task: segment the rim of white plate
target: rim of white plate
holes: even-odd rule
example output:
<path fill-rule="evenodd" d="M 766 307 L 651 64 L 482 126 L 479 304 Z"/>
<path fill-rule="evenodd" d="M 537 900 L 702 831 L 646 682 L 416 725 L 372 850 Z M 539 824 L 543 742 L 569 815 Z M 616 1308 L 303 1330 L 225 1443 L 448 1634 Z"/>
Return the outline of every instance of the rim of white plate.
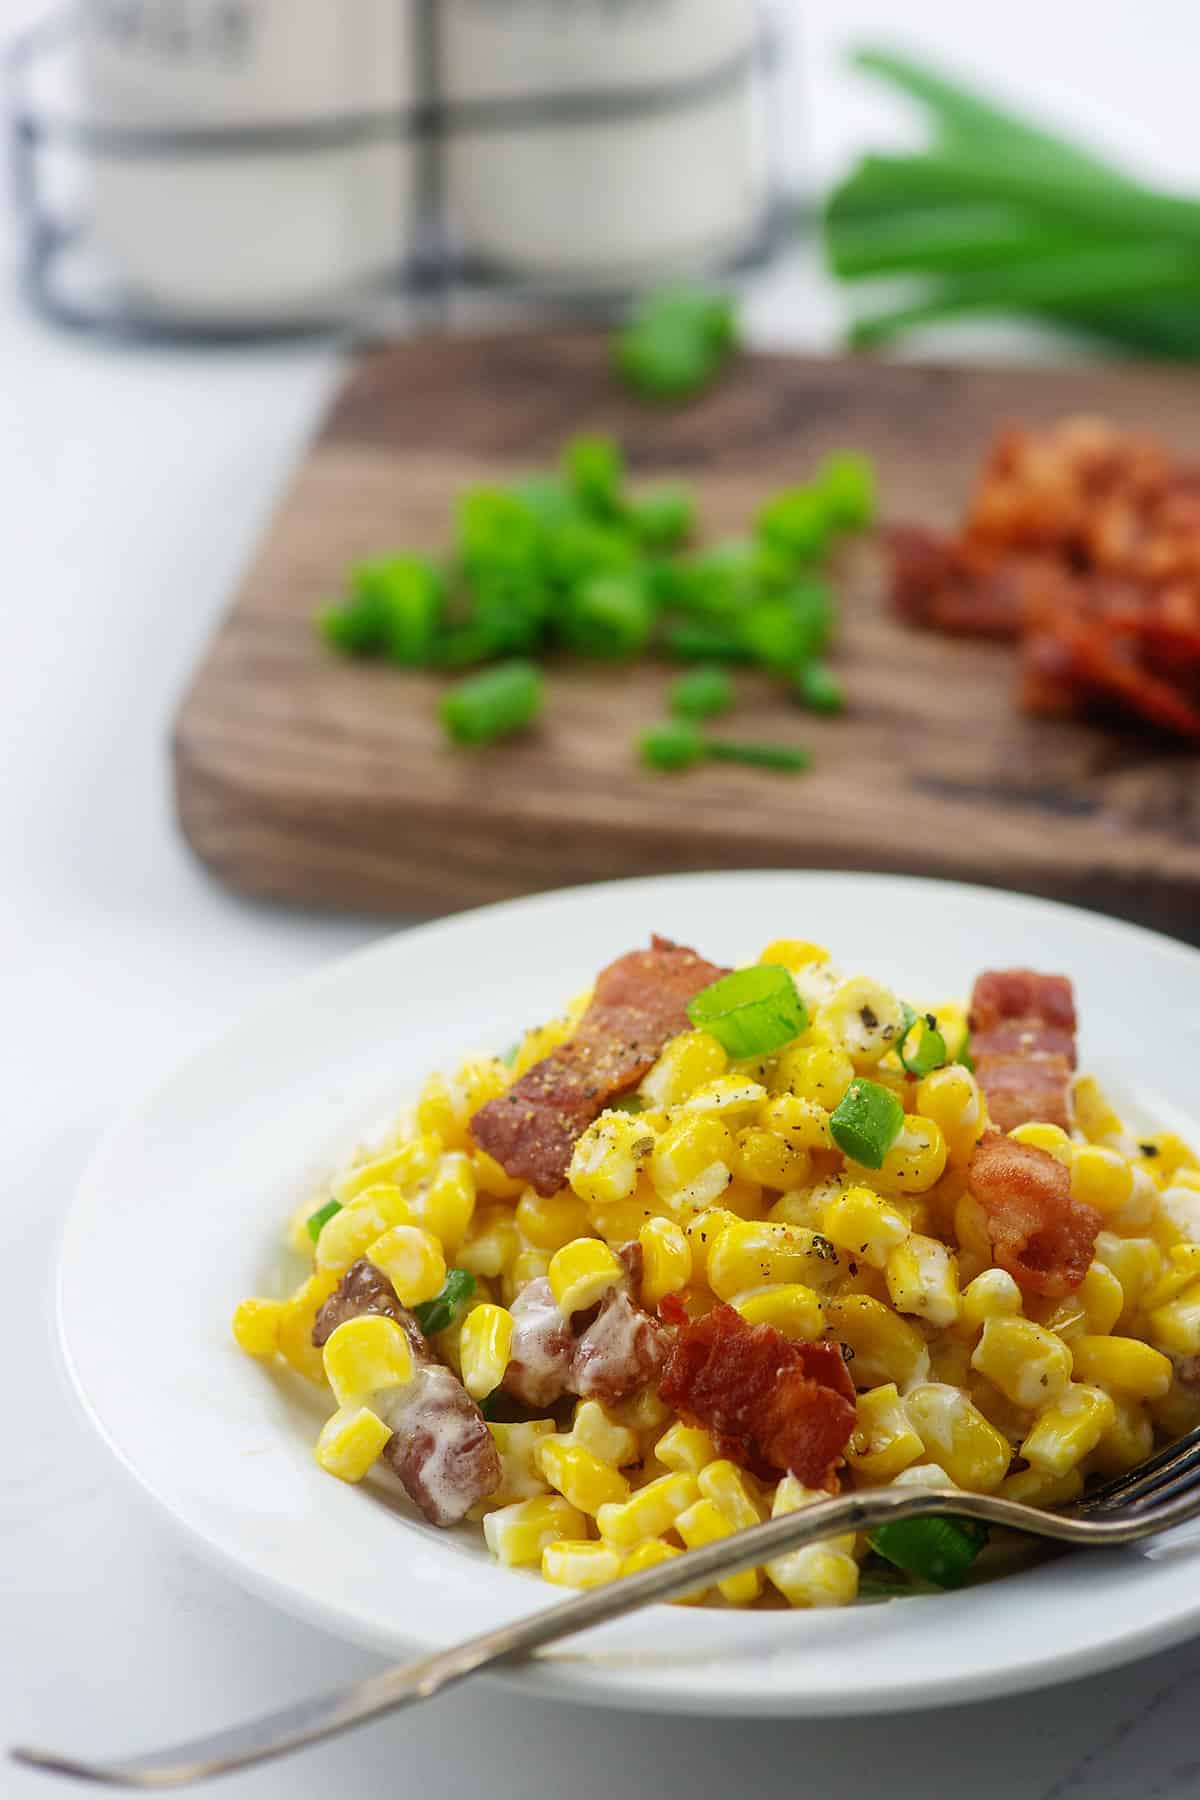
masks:
<path fill-rule="evenodd" d="M 377 1116 L 385 1090 L 397 1103 L 437 1061 L 545 1015 L 607 958 L 658 928 L 715 955 L 752 955 L 802 907 L 809 936 L 819 919 L 839 961 L 901 983 L 905 965 L 938 970 L 939 994 L 964 991 L 978 967 L 1021 960 L 1067 969 L 1080 985 L 1084 1059 L 1116 1085 L 1134 1110 L 1178 1125 L 1200 1116 L 1181 1071 L 1164 1067 L 1154 1085 L 1099 1049 L 1127 1018 L 1130 974 L 1145 1035 L 1125 1055 L 1154 1044 L 1167 1064 L 1190 1042 L 1200 1049 L 1200 952 L 1157 933 L 1056 903 L 957 883 L 822 871 L 763 871 L 655 877 L 531 896 L 401 931 L 307 975 L 222 1038 L 199 1050 L 108 1132 L 84 1176 L 61 1233 L 55 1303 L 65 1366 L 86 1414 L 129 1473 L 194 1545 L 239 1581 L 295 1615 L 389 1654 L 431 1651 L 551 1602 L 556 1595 L 527 1574 L 498 1569 L 469 1537 L 437 1533 L 397 1512 L 384 1494 L 334 1484 L 311 1463 L 312 1420 L 291 1390 L 233 1349 L 226 1324 L 234 1302 L 261 1280 L 270 1243 L 307 1182 Z M 1200 1550 L 1182 1534 L 1139 1551 L 1088 1553 L 955 1594 L 817 1614 L 658 1607 L 564 1645 L 495 1679 L 547 1696 L 651 1710 L 804 1715 L 881 1712 L 991 1697 L 1088 1674 L 1184 1639 L 1200 1627 L 1200 1603 L 1177 1567 Z M 437 1007 L 395 1073 L 378 1061 L 425 988 Z M 170 1253 L 163 1226 L 180 1229 L 181 1283 L 148 1282 Z M 246 1190 L 252 1202 L 239 1236 L 212 1195 Z M 158 1345 L 154 1381 L 145 1381 L 146 1342 Z M 397 987 L 409 994 L 409 1012 L 393 1012 Z M 134 1287 L 137 1307 L 118 1303 Z"/>

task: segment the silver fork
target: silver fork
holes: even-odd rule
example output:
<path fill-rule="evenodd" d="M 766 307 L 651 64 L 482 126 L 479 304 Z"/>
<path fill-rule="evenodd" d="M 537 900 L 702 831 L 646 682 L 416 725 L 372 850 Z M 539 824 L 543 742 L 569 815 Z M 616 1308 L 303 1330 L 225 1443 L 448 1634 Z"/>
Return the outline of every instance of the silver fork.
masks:
<path fill-rule="evenodd" d="M 301 1748 L 389 1712 L 429 1698 L 469 1676 L 528 1655 L 567 1636 L 711 1584 L 717 1579 L 843 1532 L 872 1530 L 889 1523 L 941 1514 L 1019 1530 L 1041 1538 L 1084 1547 L 1112 1547 L 1140 1541 L 1200 1515 L 1200 1428 L 1060 1514 L 997 1498 L 950 1489 L 887 1488 L 826 1500 L 680 1555 L 653 1568 L 587 1592 L 419 1661 L 389 1669 L 342 1690 L 306 1701 L 225 1731 L 119 1761 L 89 1761 L 39 1749 L 16 1748 L 10 1753 L 19 1763 L 94 1783 L 145 1790 L 179 1787 L 245 1768 Z"/>

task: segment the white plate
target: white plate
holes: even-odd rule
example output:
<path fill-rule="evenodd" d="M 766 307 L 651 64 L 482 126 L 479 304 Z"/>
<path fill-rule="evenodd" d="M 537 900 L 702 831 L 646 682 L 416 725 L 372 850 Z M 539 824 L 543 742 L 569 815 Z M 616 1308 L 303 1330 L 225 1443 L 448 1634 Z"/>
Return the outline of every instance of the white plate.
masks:
<path fill-rule="evenodd" d="M 312 1462 L 315 1407 L 234 1349 L 227 1324 L 236 1300 L 282 1279 L 277 1247 L 283 1220 L 361 1131 L 412 1094 L 426 1070 L 510 1041 L 521 1027 L 550 1016 L 609 959 L 660 930 L 727 962 L 752 957 L 772 937 L 791 934 L 829 943 L 842 966 L 875 974 L 918 1000 L 964 994 L 978 969 L 1027 963 L 1073 976 L 1080 1001 L 1082 1062 L 1115 1088 L 1132 1111 L 1195 1131 L 1200 1054 L 1200 954 L 1169 940 L 1079 911 L 965 886 L 843 874 L 763 873 L 667 878 L 570 891 L 491 908 L 397 936 L 313 976 L 227 1041 L 195 1058 L 109 1138 L 86 1177 L 64 1233 L 59 1290 L 61 1329 L 72 1376 L 89 1415 L 129 1470 L 194 1543 L 245 1584 L 305 1618 L 388 1653 L 438 1648 L 546 1604 L 556 1596 L 536 1579 L 492 1564 L 473 1531 L 443 1535 L 373 1493 L 332 1482 Z M 503 1679 L 554 1697 L 665 1710 L 799 1715 L 883 1711 L 992 1696 L 1082 1675 L 1180 1640 L 1200 1625 L 1200 1538 L 1135 1551 L 1089 1553 L 957 1594 L 831 1612 L 758 1614 L 661 1606 L 577 1640 Z"/>

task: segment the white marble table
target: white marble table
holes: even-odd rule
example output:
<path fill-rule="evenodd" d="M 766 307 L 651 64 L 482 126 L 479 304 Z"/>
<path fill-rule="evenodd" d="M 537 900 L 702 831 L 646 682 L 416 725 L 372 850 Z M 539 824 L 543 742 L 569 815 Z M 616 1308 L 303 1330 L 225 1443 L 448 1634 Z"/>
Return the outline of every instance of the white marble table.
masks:
<path fill-rule="evenodd" d="M 310 350 L 208 355 L 114 353 L 45 335 L 6 292 L 0 299 L 0 512 L 5 590 L 0 677 L 0 1180 L 8 1397 L 0 1457 L 0 1737 L 119 1749 L 211 1727 L 368 1671 L 374 1659 L 274 1613 L 182 1549 L 79 1419 L 57 1364 L 50 1321 L 50 1275 L 57 1232 L 75 1180 L 102 1129 L 171 1063 L 298 973 L 373 936 L 379 924 L 258 909 L 221 892 L 189 857 L 172 824 L 165 745 L 173 705 L 336 373 L 330 355 Z M 856 1796 L 970 1793 L 982 1800 L 1183 1796 L 1200 1790 L 1192 1695 L 1200 1668 L 1200 1644 L 1064 1690 L 916 1718 L 792 1726 L 659 1721 L 509 1701 L 481 1686 L 220 1790 L 231 1798 L 403 1790 L 453 1800 L 658 1793 Z M 1188 0 L 1150 0 L 1135 10 L 1014 0 L 983 23 L 973 9 L 917 2 L 907 9 L 908 38 L 969 55 L 1172 174 L 1200 179 L 1191 93 L 1200 28 Z M 893 9 L 828 1 L 807 7 L 811 140 L 820 170 L 832 168 L 883 114 L 835 74 L 834 47 Z M 809 259 L 800 255 L 752 289 L 748 315 L 762 341 L 829 344 L 839 305 Z M 38 1777 L 0 1768 L 0 1795 L 15 1800 L 51 1791 Z M 1046 346 L 1021 333 L 991 332 L 981 339 L 996 352 L 1038 355 Z M 33 8 L 6 0 L 4 20 Z"/>

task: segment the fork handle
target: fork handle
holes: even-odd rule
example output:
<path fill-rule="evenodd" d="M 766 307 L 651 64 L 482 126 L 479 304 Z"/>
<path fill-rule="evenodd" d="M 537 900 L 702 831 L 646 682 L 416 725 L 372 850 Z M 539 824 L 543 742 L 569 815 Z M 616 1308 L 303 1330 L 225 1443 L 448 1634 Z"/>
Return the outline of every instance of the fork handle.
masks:
<path fill-rule="evenodd" d="M 955 1489 L 889 1489 L 835 1497 L 745 1530 L 527 1616 L 414 1663 L 390 1668 L 349 1688 L 320 1696 L 219 1732 L 119 1762 L 89 1762 L 35 1749 L 17 1748 L 11 1754 L 25 1765 L 102 1784 L 145 1790 L 180 1787 L 281 1756 L 361 1723 L 430 1698 L 467 1677 L 658 1601 L 667 1601 L 777 1556 L 850 1531 L 867 1531 L 889 1522 L 949 1513 L 1072 1543 L 1122 1545 L 1200 1514 L 1200 1489 L 1154 1510 L 1152 1518 L 1081 1520 Z"/>

